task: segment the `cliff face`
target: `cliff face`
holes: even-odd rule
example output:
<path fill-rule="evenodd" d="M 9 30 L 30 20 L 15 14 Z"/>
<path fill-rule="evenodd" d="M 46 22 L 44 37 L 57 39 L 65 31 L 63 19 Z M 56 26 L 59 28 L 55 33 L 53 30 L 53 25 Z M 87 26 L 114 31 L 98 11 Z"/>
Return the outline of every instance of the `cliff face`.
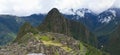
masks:
<path fill-rule="evenodd" d="M 65 34 L 69 36 L 73 36 L 75 39 L 80 40 L 82 41 L 90 44 L 96 46 L 97 42 L 96 38 L 84 25 L 79 22 L 78 22 L 71 20 L 66 19 L 56 8 L 54 8 L 49 12 L 48 13 L 48 14 L 42 24 L 38 26 L 38 30 L 42 32 L 51 32 Z"/>

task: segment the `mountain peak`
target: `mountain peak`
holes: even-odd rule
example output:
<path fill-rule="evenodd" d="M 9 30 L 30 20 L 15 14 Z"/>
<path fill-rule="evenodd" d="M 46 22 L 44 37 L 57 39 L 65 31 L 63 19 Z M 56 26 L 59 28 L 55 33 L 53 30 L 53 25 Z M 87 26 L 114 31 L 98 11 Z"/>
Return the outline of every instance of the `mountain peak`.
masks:
<path fill-rule="evenodd" d="M 58 9 L 56 8 L 51 9 L 48 13 L 49 14 L 59 14 L 60 13 Z"/>
<path fill-rule="evenodd" d="M 54 8 L 50 11 L 55 10 L 53 11 L 58 11 L 58 9 L 56 8 Z"/>
<path fill-rule="evenodd" d="M 64 18 L 57 8 L 54 8 L 50 10 L 47 15 L 45 20 L 50 20 L 53 21 L 51 20 L 61 19 L 62 20 Z"/>
<path fill-rule="evenodd" d="M 39 30 L 42 30 L 50 32 L 60 33 L 69 34 L 68 31 L 69 33 L 69 29 L 67 23 L 68 25 L 68 20 L 61 14 L 57 8 L 54 8 L 50 11 L 49 11 L 45 19 L 41 25 L 40 24 Z M 44 27 L 44 28 L 43 29 L 43 27 Z M 52 31 L 51 32 L 51 30 L 52 30 Z"/>

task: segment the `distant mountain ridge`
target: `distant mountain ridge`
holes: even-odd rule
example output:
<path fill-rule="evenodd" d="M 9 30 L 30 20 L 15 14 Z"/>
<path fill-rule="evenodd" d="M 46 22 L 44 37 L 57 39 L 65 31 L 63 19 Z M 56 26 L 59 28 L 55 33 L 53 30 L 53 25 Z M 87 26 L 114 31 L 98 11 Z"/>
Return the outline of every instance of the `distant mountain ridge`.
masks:
<path fill-rule="evenodd" d="M 95 14 L 95 13 L 88 9 L 79 9 L 73 12 L 75 14 L 69 15 L 65 15 L 65 17 L 67 17 L 71 19 L 72 20 L 79 21 L 77 22 L 82 22 L 90 31 L 95 33 L 97 36 L 106 35 L 108 32 L 108 35 L 110 31 L 111 33 L 115 28 L 116 27 L 120 24 L 120 15 L 119 17 L 120 13 L 119 14 L 120 10 L 119 8 L 111 8 L 99 14 Z M 85 15 L 81 17 L 81 14 Z"/>

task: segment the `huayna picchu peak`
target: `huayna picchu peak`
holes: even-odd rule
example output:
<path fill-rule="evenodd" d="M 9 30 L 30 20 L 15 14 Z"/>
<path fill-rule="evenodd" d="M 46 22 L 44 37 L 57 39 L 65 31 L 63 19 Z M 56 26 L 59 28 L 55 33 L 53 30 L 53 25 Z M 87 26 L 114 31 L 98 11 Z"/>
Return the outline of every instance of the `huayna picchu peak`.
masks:
<path fill-rule="evenodd" d="M 69 33 L 70 31 L 68 23 L 69 25 L 69 23 L 67 19 L 55 8 L 53 8 L 49 13 L 48 11 L 47 17 L 46 15 L 45 19 L 42 24 L 39 25 L 38 30 L 42 31 L 53 32 L 62 33 L 67 34 L 71 34 Z"/>
<path fill-rule="evenodd" d="M 60 14 L 59 10 L 56 8 L 52 8 L 51 11 L 50 10 L 48 14 L 54 15 L 52 14 L 56 15 L 54 14 Z"/>

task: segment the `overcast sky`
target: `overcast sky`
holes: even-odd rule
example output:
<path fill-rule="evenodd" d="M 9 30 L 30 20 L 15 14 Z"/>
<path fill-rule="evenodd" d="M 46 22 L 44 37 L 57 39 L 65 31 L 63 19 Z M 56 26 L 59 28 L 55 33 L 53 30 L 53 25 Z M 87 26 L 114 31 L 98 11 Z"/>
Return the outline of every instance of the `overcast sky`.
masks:
<path fill-rule="evenodd" d="M 26 16 L 36 13 L 36 14 L 41 13 L 46 13 L 50 10 L 55 7 L 59 9 L 60 11 L 60 12 L 68 14 L 70 13 L 69 10 L 72 9 L 76 10 L 80 8 L 87 8 L 91 10 L 96 13 L 99 13 L 104 12 L 102 11 L 109 9 L 107 8 L 115 7 L 119 8 L 120 6 L 120 0 L 0 0 L 0 14 L 8 14 L 20 16 Z"/>

